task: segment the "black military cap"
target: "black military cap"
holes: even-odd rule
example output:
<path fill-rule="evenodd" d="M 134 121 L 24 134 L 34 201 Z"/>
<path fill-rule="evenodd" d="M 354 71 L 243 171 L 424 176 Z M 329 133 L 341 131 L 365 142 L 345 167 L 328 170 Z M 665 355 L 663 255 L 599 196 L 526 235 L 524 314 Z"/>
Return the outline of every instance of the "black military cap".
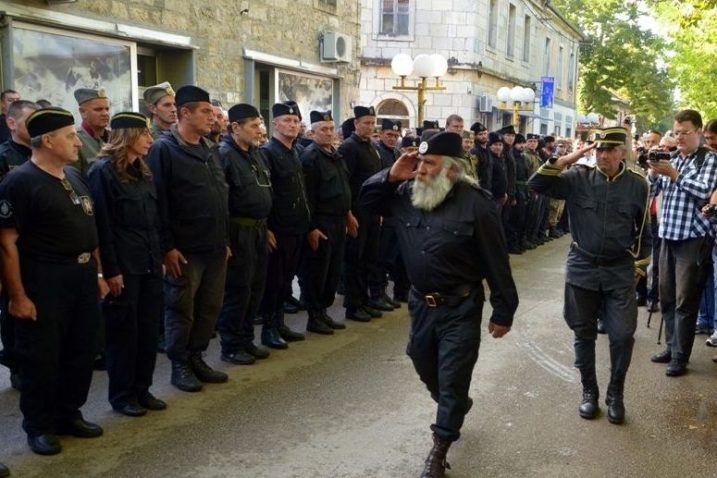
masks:
<path fill-rule="evenodd" d="M 525 137 L 521 134 L 516 134 L 514 144 L 521 144 L 526 142 L 526 141 Z"/>
<path fill-rule="evenodd" d="M 627 132 L 624 128 L 618 127 L 599 129 L 595 131 L 595 137 L 596 149 L 600 150 L 603 149 L 611 149 L 617 146 L 624 145 L 626 144 Z"/>
<path fill-rule="evenodd" d="M 49 107 L 36 110 L 27 117 L 26 122 L 26 127 L 31 138 L 34 138 L 68 126 L 73 126 L 75 123 L 72 113 L 64 109 L 56 107 Z"/>
<path fill-rule="evenodd" d="M 302 119 L 302 114 L 300 109 L 298 105 L 299 104 L 292 100 L 289 100 L 284 103 L 286 104 L 294 108 L 295 108 L 296 114 L 298 115 L 300 122 Z"/>
<path fill-rule="evenodd" d="M 441 132 L 437 129 L 428 129 L 420 128 L 416 130 L 420 130 L 420 136 L 421 142 L 425 142 L 432 137 Z"/>
<path fill-rule="evenodd" d="M 311 124 L 322 122 L 326 122 L 330 121 L 333 122 L 332 114 L 331 111 L 327 111 L 323 112 L 319 111 L 310 111 L 310 120 Z"/>
<path fill-rule="evenodd" d="M 130 128 L 148 128 L 151 126 L 147 117 L 141 113 L 129 112 L 121 112 L 116 114 L 111 118 L 110 127 L 112 130 Z"/>
<path fill-rule="evenodd" d="M 195 102 L 202 102 L 211 103 L 210 100 L 209 93 L 203 89 L 192 85 L 186 85 L 179 88 L 176 92 L 175 101 L 177 108 L 185 104 Z"/>
<path fill-rule="evenodd" d="M 515 135 L 517 133 L 516 132 L 513 125 L 507 125 L 509 126 L 505 126 L 497 131 L 497 133 L 503 135 L 507 134 L 511 134 Z"/>
<path fill-rule="evenodd" d="M 400 147 L 403 148 L 418 148 L 420 144 L 420 139 L 414 136 L 406 136 L 402 138 Z"/>
<path fill-rule="evenodd" d="M 376 114 L 375 110 L 373 106 L 369 107 L 359 106 L 357 106 L 353 108 L 355 119 L 359 119 L 364 116 L 376 116 Z"/>
<path fill-rule="evenodd" d="M 423 130 L 430 129 L 439 129 L 439 125 L 438 121 L 434 121 L 424 120 L 422 126 Z"/>
<path fill-rule="evenodd" d="M 298 107 L 291 105 L 287 103 L 277 103 L 272 106 L 272 116 L 275 118 L 286 115 L 294 115 L 300 118 L 300 113 Z"/>
<path fill-rule="evenodd" d="M 104 99 L 108 98 L 104 89 L 79 88 L 74 91 L 74 96 L 78 104 L 81 105 L 86 102 L 91 100 L 100 98 Z"/>
<path fill-rule="evenodd" d="M 150 104 L 155 104 L 161 99 L 166 96 L 174 96 L 175 94 L 174 90 L 169 82 L 165 82 L 149 87 L 145 90 L 143 96 L 145 103 Z"/>
<path fill-rule="evenodd" d="M 483 124 L 479 122 L 476 122 L 471 125 L 470 130 L 477 134 L 481 132 L 486 131 L 487 129 Z"/>
<path fill-rule="evenodd" d="M 387 130 L 400 131 L 401 127 L 401 122 L 397 120 L 393 120 L 385 118 L 381 120 L 381 129 L 383 130 Z"/>
<path fill-rule="evenodd" d="M 341 125 L 342 135 L 344 139 L 348 139 L 355 130 L 354 119 L 355 118 L 348 118 L 348 119 L 344 121 Z"/>
<path fill-rule="evenodd" d="M 247 104 L 236 104 L 231 107 L 228 111 L 229 122 L 235 122 L 247 119 L 257 118 L 261 116 L 257 109 L 253 105 Z"/>
<path fill-rule="evenodd" d="M 527 135 L 527 139 L 529 140 L 534 139 L 538 140 L 540 139 L 540 135 L 536 134 L 528 133 Z"/>
<path fill-rule="evenodd" d="M 499 134 L 495 132 L 490 132 L 489 134 L 488 141 L 488 145 L 491 145 L 500 142 L 502 142 L 502 136 Z"/>
<path fill-rule="evenodd" d="M 452 132 L 439 132 L 432 135 L 424 141 L 423 138 L 418 150 L 420 154 L 426 155 L 426 154 L 450 156 L 459 158 L 463 156 L 462 138 L 459 134 Z"/>
<path fill-rule="evenodd" d="M 547 145 L 547 143 L 551 143 L 555 142 L 555 138 L 552 136 L 545 136 L 543 139 L 543 140 Z"/>

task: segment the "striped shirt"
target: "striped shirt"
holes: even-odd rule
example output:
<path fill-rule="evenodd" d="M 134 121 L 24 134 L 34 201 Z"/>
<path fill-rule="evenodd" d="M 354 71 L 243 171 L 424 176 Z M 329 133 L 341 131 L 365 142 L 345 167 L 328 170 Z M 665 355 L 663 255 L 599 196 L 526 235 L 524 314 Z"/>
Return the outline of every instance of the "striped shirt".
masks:
<path fill-rule="evenodd" d="M 670 161 L 672 165 L 678 172 L 678 177 L 673 183 L 669 176 L 659 175 L 655 176 L 649 175 L 651 196 L 657 196 L 661 191 L 663 195 L 659 231 L 659 237 L 668 240 L 683 240 L 702 237 L 711 234 L 711 226 L 709 220 L 702 215 L 701 208 L 707 203 L 712 191 L 717 188 L 717 158 L 711 150 L 704 154 L 704 160 L 700 166 L 696 160 L 699 151 L 705 148 L 701 148 L 684 158 L 680 153 L 675 154 Z"/>

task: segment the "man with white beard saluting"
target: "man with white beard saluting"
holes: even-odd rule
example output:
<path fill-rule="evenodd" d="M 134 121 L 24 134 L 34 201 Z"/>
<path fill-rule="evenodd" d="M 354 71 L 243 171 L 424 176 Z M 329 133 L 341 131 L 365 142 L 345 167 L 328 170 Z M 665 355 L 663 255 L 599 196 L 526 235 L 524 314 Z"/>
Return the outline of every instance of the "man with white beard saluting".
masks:
<path fill-rule="evenodd" d="M 482 307 L 485 299 L 482 280 L 487 279 L 491 291 L 490 298 L 493 311 L 487 330 L 496 339 L 509 332 L 518 303 L 517 294 L 511 273 L 506 244 L 497 207 L 490 194 L 477 186 L 476 181 L 465 174 L 462 165 L 462 138 L 458 133 L 442 132 L 421 143 L 418 152 L 404 153 L 390 169 L 386 169 L 369 178 L 363 185 L 359 199 L 360 205 L 373 212 L 396 219 L 396 233 L 412 287 L 409 305 L 411 328 L 407 350 L 417 372 L 438 405 L 436 422 L 432 425 L 434 445 L 425 463 L 422 478 L 443 477 L 447 466 L 446 455 L 450 444 L 459 438 L 465 415 L 473 405 L 468 393 L 473 369 L 478 356 Z"/>

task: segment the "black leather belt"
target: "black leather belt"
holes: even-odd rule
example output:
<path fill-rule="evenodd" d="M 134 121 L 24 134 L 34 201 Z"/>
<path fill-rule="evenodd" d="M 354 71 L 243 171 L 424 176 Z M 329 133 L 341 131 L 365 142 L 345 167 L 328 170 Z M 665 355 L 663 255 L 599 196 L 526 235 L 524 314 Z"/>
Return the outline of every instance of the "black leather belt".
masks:
<path fill-rule="evenodd" d="M 593 254 L 583 249 L 575 242 L 573 242 L 570 247 L 581 256 L 595 266 L 610 266 L 630 263 L 631 257 L 628 253 L 622 256 L 615 256 L 611 257 L 607 256 Z"/>
<path fill-rule="evenodd" d="M 444 306 L 453 307 L 461 304 L 466 299 L 472 295 L 474 288 L 469 286 L 459 288 L 450 294 L 437 292 L 424 293 L 411 286 L 411 291 L 417 298 L 425 303 L 428 307 L 433 308 Z"/>
<path fill-rule="evenodd" d="M 21 253 L 21 257 L 26 257 L 34 261 L 56 264 L 88 264 L 92 258 L 92 253 L 88 252 L 79 254 L 78 256 L 60 256 L 40 254 L 33 254 L 25 255 Z"/>

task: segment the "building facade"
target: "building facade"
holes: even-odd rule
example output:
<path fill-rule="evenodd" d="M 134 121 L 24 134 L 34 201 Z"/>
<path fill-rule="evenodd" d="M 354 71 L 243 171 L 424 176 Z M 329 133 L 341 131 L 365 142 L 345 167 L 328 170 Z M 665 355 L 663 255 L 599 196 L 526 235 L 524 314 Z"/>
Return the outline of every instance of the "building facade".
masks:
<path fill-rule="evenodd" d="M 394 90 L 397 80 L 390 67 L 391 60 L 398 52 L 414 56 L 421 54 L 442 54 L 448 61 L 448 72 L 441 80 L 447 90 L 428 94 L 425 119 L 443 122 L 449 114 L 456 113 L 464 117 L 467 123 L 479 120 L 492 130 L 512 122 L 512 105 L 499 103 L 496 92 L 502 87 L 530 87 L 536 92 L 536 103 L 529 105 L 530 111 L 520 111 L 520 131 L 571 136 L 575 133 L 576 117 L 576 93 L 579 44 L 583 34 L 563 18 L 546 0 L 361 0 L 361 60 L 360 103 L 376 106 L 379 115 L 402 119 L 408 126 L 415 127 L 418 98 L 415 93 Z M 547 95 L 551 78 L 553 95 Z"/>
<path fill-rule="evenodd" d="M 342 117 L 358 94 L 359 65 L 358 61 L 360 6 L 356 0 L 120 0 L 22 0 L 0 1 L 2 46 L 2 89 L 16 89 L 25 100 L 45 99 L 76 112 L 78 108 L 71 93 L 78 87 L 105 88 L 115 111 L 141 108 L 143 88 L 168 80 L 176 88 L 184 84 L 195 84 L 204 88 L 226 108 L 238 102 L 251 102 L 268 118 L 271 105 L 276 101 L 297 100 L 307 119 L 309 109 L 333 110 L 335 117 Z"/>

